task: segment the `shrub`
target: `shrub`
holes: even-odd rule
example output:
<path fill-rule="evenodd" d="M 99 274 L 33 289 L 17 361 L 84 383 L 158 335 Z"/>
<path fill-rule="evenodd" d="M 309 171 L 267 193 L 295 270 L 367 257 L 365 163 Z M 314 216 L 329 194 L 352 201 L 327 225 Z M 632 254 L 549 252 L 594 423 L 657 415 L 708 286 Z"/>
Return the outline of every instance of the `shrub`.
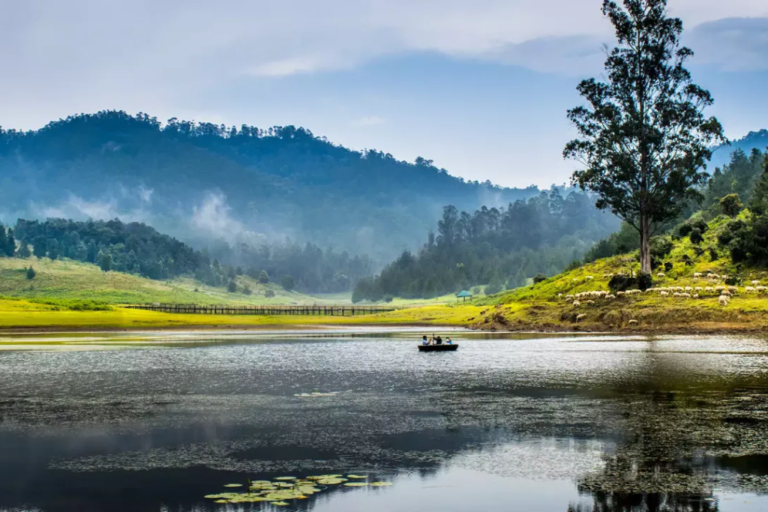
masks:
<path fill-rule="evenodd" d="M 236 293 L 237 291 L 237 286 L 235 282 L 230 280 L 227 286 L 227 289 L 229 293 Z"/>
<path fill-rule="evenodd" d="M 275 292 L 271 290 L 267 290 L 264 292 L 264 296 L 267 298 L 271 298 L 275 297 Z"/>
<path fill-rule="evenodd" d="M 32 280 L 36 277 L 36 273 L 32 266 L 30 266 L 26 271 L 26 279 L 28 280 Z"/>
<path fill-rule="evenodd" d="M 653 286 L 653 282 L 652 275 L 646 272 L 640 272 L 637 276 L 637 285 L 638 289 L 645 291 Z"/>
<path fill-rule="evenodd" d="M 710 248 L 709 250 L 709 254 L 711 261 L 715 261 L 719 259 L 719 254 L 715 248 Z"/>
<path fill-rule="evenodd" d="M 243 288 L 243 293 L 246 295 L 250 296 L 252 294 L 252 290 L 249 285 L 245 285 Z"/>
<path fill-rule="evenodd" d="M 736 217 L 739 213 L 744 207 L 742 203 L 738 194 L 729 194 L 722 198 L 719 204 L 721 209 L 723 213 L 731 217 Z"/>
<path fill-rule="evenodd" d="M 271 281 L 270 280 L 269 276 L 266 270 L 262 270 L 259 275 L 258 281 L 262 284 L 267 284 Z"/>
<path fill-rule="evenodd" d="M 673 270 L 673 265 L 671 262 L 667 262 L 664 264 L 664 268 L 666 272 L 669 272 Z"/>
<path fill-rule="evenodd" d="M 383 297 L 383 301 L 387 303 L 391 303 L 394 299 L 395 298 L 391 295 L 386 295 Z"/>
<path fill-rule="evenodd" d="M 690 235 L 690 239 L 692 243 L 697 245 L 703 242 L 704 240 L 701 229 L 695 228 L 691 231 Z"/>
<path fill-rule="evenodd" d="M 534 285 L 538 284 L 546 280 L 547 280 L 547 276 L 543 274 L 539 273 L 534 276 L 533 281 Z"/>
<path fill-rule="evenodd" d="M 736 276 L 730 276 L 725 280 L 725 284 L 729 286 L 741 286 L 743 282 L 744 281 L 740 278 Z"/>

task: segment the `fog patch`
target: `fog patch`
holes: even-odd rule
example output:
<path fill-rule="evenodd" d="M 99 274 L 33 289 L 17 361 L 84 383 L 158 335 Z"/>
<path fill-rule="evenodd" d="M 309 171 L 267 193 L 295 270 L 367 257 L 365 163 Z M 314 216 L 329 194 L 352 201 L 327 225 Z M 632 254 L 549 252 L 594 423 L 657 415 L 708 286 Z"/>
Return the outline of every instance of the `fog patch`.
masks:
<path fill-rule="evenodd" d="M 198 230 L 215 236 L 224 238 L 230 241 L 234 239 L 237 235 L 244 231 L 243 226 L 239 221 L 233 218 L 231 214 L 232 208 L 228 205 L 226 197 L 222 192 L 208 192 L 202 202 L 199 206 L 194 206 L 191 221 L 191 225 Z"/>

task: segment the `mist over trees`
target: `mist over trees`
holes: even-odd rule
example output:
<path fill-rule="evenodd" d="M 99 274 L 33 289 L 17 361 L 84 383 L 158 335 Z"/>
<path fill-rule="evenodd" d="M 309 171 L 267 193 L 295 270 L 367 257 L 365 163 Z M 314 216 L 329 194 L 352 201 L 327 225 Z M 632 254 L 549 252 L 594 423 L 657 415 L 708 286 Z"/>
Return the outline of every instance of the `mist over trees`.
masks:
<path fill-rule="evenodd" d="M 594 198 L 585 193 L 571 192 L 564 197 L 557 188 L 525 201 L 521 200 L 510 204 L 507 208 L 481 208 L 473 213 L 461 212 L 454 206 L 446 206 L 435 233 L 431 233 L 419 253 L 405 251 L 376 277 L 359 281 L 353 295 L 353 302 L 365 300 L 378 301 L 390 295 L 410 298 L 431 298 L 454 292 L 476 285 L 487 285 L 487 294 L 525 285 L 528 279 L 540 273 L 550 275 L 558 273 L 575 260 L 580 260 L 595 242 L 618 228 L 619 222 L 614 216 L 594 209 Z"/>
<path fill-rule="evenodd" d="M 298 244 L 306 242 L 356 254 L 367 254 L 384 263 L 406 248 L 414 248 L 440 216 L 444 205 L 452 204 L 461 209 L 473 210 L 482 206 L 497 206 L 538 194 L 538 188 L 512 189 L 455 178 L 423 157 L 409 163 L 395 159 L 391 154 L 374 150 L 352 151 L 295 126 L 264 128 L 245 125 L 238 127 L 171 119 L 165 125 L 147 114 L 130 115 L 116 110 L 68 117 L 35 131 L 23 132 L 0 128 L 0 219 L 64 217 L 78 220 L 119 218 L 144 222 L 202 248 L 206 242 L 224 237 L 231 243 L 238 232 L 264 233 L 269 241 L 282 241 L 287 235 Z"/>
<path fill-rule="evenodd" d="M 30 257 L 58 259 L 64 258 L 96 264 L 105 272 L 116 271 L 140 275 L 158 280 L 184 276 L 193 277 L 211 286 L 224 287 L 229 285 L 237 275 L 246 274 L 264 284 L 270 282 L 270 276 L 277 276 L 285 288 L 314 293 L 349 292 L 359 279 L 371 275 L 373 271 L 370 258 L 331 250 L 323 250 L 309 243 L 301 245 L 288 242 L 272 246 L 264 245 L 254 248 L 242 244 L 235 249 L 220 245 L 215 256 L 205 250 L 199 251 L 142 223 L 124 223 L 119 220 L 79 222 L 65 219 L 49 219 L 45 221 L 32 221 L 19 219 L 13 230 L 0 226 L 0 247 L 4 247 L 4 256 Z M 18 250 L 13 239 L 14 235 L 19 241 Z"/>

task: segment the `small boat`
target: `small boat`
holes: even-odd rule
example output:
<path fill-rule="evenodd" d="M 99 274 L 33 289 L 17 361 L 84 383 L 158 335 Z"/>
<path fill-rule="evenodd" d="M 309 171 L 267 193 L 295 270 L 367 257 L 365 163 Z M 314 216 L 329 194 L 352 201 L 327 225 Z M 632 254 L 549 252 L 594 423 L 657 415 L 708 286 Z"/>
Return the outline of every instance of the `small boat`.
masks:
<path fill-rule="evenodd" d="M 458 344 L 447 345 L 446 343 L 442 345 L 419 345 L 418 348 L 420 352 L 432 352 L 451 351 L 455 351 L 459 348 Z"/>

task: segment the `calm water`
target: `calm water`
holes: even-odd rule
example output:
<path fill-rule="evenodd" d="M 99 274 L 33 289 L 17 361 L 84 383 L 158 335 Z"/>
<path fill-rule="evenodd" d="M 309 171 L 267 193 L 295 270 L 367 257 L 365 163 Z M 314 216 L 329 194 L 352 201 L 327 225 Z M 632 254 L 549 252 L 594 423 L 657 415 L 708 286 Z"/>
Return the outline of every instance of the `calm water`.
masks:
<path fill-rule="evenodd" d="M 676 337 L 649 338 L 484 336 L 456 333 L 461 346 L 457 353 L 419 354 L 412 335 L 376 333 L 317 337 L 231 337 L 175 344 L 172 339 L 156 349 L 0 352 L 0 510 L 85 511 L 129 511 L 280 510 L 267 504 L 214 504 L 203 495 L 224 492 L 223 484 L 269 479 L 282 475 L 359 474 L 394 483 L 391 487 L 369 488 L 334 487 L 282 509 L 320 512 L 459 511 L 768 511 L 768 446 L 768 341 L 754 338 Z M 329 396 L 298 397 L 312 392 L 335 393 Z"/>

